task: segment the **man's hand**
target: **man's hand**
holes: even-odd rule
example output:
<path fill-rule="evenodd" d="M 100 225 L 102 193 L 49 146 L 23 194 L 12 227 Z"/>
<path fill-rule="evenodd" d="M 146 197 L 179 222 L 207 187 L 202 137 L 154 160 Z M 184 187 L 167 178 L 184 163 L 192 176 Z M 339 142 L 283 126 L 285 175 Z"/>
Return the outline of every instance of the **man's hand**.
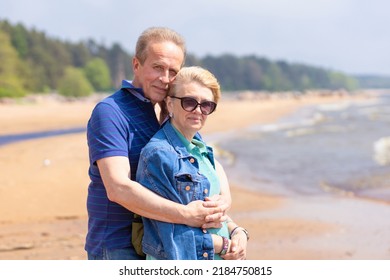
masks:
<path fill-rule="evenodd" d="M 186 220 L 184 223 L 189 226 L 196 227 L 209 228 L 213 227 L 216 228 L 220 228 L 222 222 L 226 220 L 225 212 L 230 206 L 222 199 L 211 200 L 203 201 L 199 200 L 193 201 L 186 205 Z"/>
<path fill-rule="evenodd" d="M 225 200 L 223 196 L 219 195 L 213 195 L 215 196 L 205 198 L 205 202 L 203 204 L 204 206 L 209 208 L 210 207 L 214 208 L 219 210 L 215 213 L 207 216 L 206 215 L 205 222 L 207 222 L 202 225 L 202 228 L 221 228 L 222 224 L 221 223 L 227 220 L 226 211 L 230 208 L 230 204 Z"/>

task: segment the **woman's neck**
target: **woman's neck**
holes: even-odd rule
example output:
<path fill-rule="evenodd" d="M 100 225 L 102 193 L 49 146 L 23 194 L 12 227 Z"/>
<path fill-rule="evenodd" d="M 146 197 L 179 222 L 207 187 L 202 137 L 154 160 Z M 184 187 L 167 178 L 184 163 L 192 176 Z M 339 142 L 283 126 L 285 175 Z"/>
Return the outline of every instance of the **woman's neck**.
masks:
<path fill-rule="evenodd" d="M 185 131 L 181 130 L 178 126 L 174 124 L 174 121 L 173 123 L 171 118 L 171 123 L 177 131 L 179 131 L 190 143 L 194 137 L 196 133 L 197 132 L 193 132 Z"/>

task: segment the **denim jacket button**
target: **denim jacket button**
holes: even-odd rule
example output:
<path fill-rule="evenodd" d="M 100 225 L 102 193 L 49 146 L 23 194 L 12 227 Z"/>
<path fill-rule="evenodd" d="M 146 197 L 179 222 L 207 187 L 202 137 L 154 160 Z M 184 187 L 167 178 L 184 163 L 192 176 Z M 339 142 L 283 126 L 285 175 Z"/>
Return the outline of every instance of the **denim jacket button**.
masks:
<path fill-rule="evenodd" d="M 204 192 L 206 194 L 208 194 L 208 189 L 205 189 Z"/>
<path fill-rule="evenodd" d="M 194 163 L 195 161 L 194 157 L 193 159 L 192 157 L 190 160 L 190 163 Z"/>
<path fill-rule="evenodd" d="M 207 258 L 208 257 L 208 253 L 206 252 L 204 252 L 203 255 L 204 258 Z"/>
<path fill-rule="evenodd" d="M 188 191 L 192 188 L 191 187 L 187 185 L 185 188 L 187 192 Z"/>
<path fill-rule="evenodd" d="M 207 230 L 206 229 L 201 230 L 204 231 L 202 232 L 206 234 L 207 232 Z"/>

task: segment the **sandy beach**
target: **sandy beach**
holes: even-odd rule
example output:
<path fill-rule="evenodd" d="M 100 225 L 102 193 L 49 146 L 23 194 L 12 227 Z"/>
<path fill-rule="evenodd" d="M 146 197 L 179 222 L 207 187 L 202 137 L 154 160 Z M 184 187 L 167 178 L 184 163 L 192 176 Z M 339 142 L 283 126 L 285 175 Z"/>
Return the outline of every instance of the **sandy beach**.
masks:
<path fill-rule="evenodd" d="M 72 134 L 19 142 L 0 146 L 0 260 L 28 259 L 49 260 L 86 259 L 84 248 L 84 241 L 87 228 L 86 197 L 89 180 L 88 175 L 88 153 L 85 133 Z M 340 195 L 307 197 L 293 196 L 282 196 L 270 193 L 260 193 L 247 189 L 238 182 L 231 182 L 233 204 L 230 213 L 234 220 L 247 229 L 251 235 L 247 259 L 390 259 L 390 229 L 383 226 L 383 221 L 390 217 L 390 204 L 383 203 Z M 98 98 L 65 102 L 60 102 L 56 99 L 41 97 L 18 103 L 0 104 L 0 135 L 85 126 L 91 112 Z M 373 98 L 367 95 L 349 96 L 331 95 L 333 96 L 310 96 L 298 98 L 249 99 L 237 100 L 223 99 L 218 106 L 216 113 L 210 117 L 202 133 L 206 134 L 214 132 L 235 131 L 251 125 L 272 123 L 306 105 L 340 102 L 347 100 Z M 371 223 L 367 227 L 366 218 L 370 217 Z"/>

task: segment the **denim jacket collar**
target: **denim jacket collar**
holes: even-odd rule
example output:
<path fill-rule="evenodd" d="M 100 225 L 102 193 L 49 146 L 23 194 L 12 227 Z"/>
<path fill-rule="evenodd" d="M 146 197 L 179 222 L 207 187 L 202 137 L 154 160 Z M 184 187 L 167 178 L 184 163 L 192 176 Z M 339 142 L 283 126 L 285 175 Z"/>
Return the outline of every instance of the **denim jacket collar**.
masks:
<path fill-rule="evenodd" d="M 179 155 L 180 158 L 190 157 L 192 156 L 188 151 L 184 144 L 177 134 L 170 121 L 169 120 L 164 123 L 162 130 L 166 136 L 166 137 L 168 141 Z M 214 157 L 212 148 L 206 145 L 208 154 L 208 156 L 214 168 L 215 168 Z M 201 135 L 197 132 L 194 137 L 196 140 L 204 142 L 203 141 Z"/>

